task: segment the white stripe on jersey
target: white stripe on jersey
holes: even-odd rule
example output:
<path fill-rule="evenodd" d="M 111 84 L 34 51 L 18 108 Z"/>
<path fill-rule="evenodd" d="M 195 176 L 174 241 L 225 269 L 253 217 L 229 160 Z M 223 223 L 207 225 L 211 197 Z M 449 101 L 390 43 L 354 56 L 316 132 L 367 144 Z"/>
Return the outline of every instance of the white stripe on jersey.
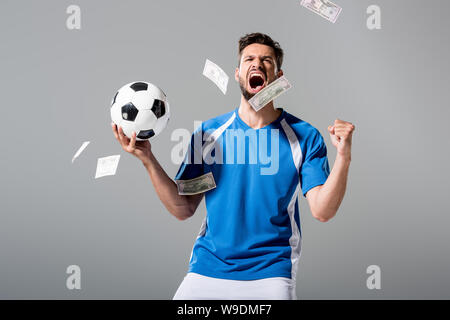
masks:
<path fill-rule="evenodd" d="M 301 188 L 300 177 L 298 174 L 298 182 L 297 186 L 289 203 L 287 209 L 290 219 L 292 231 L 292 234 L 289 240 L 291 248 L 291 276 L 294 281 L 296 280 L 296 274 L 298 267 L 298 263 L 300 258 L 301 250 L 301 242 L 302 240 L 300 235 L 299 226 L 297 226 L 294 216 L 295 214 L 295 204 L 298 198 L 298 193 Z M 282 118 L 281 125 L 285 133 L 288 138 L 292 153 L 294 164 L 296 168 L 298 173 L 300 169 L 302 161 L 302 153 L 301 149 L 300 144 L 295 133 L 286 121 L 286 120 Z"/>
<path fill-rule="evenodd" d="M 217 139 L 226 129 L 228 127 L 231 125 L 235 118 L 235 113 L 233 112 L 232 116 L 221 126 L 214 131 L 206 140 L 206 144 L 207 143 L 204 147 L 203 154 L 203 159 L 204 159 L 214 145 L 214 144 Z"/>
<path fill-rule="evenodd" d="M 231 125 L 235 118 L 235 113 L 233 112 L 232 116 L 221 126 L 214 131 L 206 140 L 208 144 L 204 147 L 203 154 L 203 160 L 214 144 L 214 143 L 221 134 Z M 190 257 L 189 261 L 191 261 L 193 253 L 193 251 L 196 241 L 205 234 L 206 230 L 207 220 L 207 215 L 203 220 L 199 233 L 194 244 L 192 248 Z"/>

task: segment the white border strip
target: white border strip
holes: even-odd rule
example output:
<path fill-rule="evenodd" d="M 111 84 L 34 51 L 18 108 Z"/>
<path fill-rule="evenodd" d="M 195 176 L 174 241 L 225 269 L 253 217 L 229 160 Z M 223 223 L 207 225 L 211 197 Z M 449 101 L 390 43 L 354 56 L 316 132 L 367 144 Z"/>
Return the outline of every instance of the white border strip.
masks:
<path fill-rule="evenodd" d="M 294 164 L 297 170 L 298 179 L 298 183 L 291 199 L 288 205 L 287 209 L 290 219 L 291 224 L 292 234 L 289 240 L 289 243 L 291 247 L 291 262 L 292 266 L 291 273 L 291 277 L 295 282 L 298 265 L 301 252 L 301 244 L 302 240 L 300 234 L 300 230 L 295 220 L 295 206 L 301 186 L 299 171 L 301 166 L 302 158 L 302 153 L 301 149 L 300 144 L 293 130 L 286 121 L 286 120 L 282 118 L 281 125 L 285 133 L 288 138 L 291 149 Z"/>

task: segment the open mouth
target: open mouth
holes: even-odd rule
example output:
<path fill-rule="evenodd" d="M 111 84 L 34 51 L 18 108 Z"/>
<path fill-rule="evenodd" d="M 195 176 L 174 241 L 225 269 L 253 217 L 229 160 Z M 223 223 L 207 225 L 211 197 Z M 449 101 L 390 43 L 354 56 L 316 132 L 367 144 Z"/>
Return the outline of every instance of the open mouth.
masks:
<path fill-rule="evenodd" d="M 249 77 L 249 91 L 254 94 L 260 91 L 265 85 L 265 75 L 259 72 L 254 72 L 256 73 L 251 73 Z"/>

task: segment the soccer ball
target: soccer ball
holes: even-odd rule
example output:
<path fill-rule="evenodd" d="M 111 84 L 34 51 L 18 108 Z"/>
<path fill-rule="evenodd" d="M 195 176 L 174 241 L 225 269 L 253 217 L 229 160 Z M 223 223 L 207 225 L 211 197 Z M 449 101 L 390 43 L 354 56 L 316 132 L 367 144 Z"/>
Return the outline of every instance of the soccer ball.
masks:
<path fill-rule="evenodd" d="M 117 126 L 121 126 L 125 135 L 130 139 L 134 130 L 136 133 L 136 140 L 141 141 L 146 140 L 159 134 L 166 126 L 170 116 L 169 105 L 166 96 L 163 91 L 151 83 L 140 81 L 130 83 L 125 85 L 119 89 L 112 99 L 110 111 L 112 120 Z"/>

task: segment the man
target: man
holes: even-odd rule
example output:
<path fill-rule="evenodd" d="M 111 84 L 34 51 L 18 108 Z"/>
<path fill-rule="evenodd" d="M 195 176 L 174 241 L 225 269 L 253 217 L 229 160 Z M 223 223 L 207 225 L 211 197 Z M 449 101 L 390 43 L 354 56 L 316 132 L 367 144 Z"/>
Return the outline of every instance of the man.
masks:
<path fill-rule="evenodd" d="M 332 143 L 337 149 L 337 156 L 330 173 L 326 147 L 320 132 L 308 123 L 269 103 L 257 112 L 248 103 L 249 99 L 283 74 L 282 70 L 283 52 L 279 44 L 266 35 L 259 33 L 251 33 L 239 39 L 239 64 L 235 71 L 235 80 L 239 82 L 242 93 L 239 107 L 232 111 L 204 122 L 193 135 L 187 155 L 174 180 L 189 180 L 211 172 L 216 184 L 216 188 L 194 195 L 179 195 L 177 185 L 164 171 L 154 156 L 148 141 L 136 142 L 136 133 L 129 139 L 113 125 L 114 134 L 125 150 L 139 158 L 147 170 L 159 197 L 170 213 L 181 220 L 191 217 L 205 194 L 207 213 L 192 251 L 188 272 L 173 299 L 296 299 L 295 291 L 297 266 L 300 255 L 301 241 L 298 195 L 300 191 L 306 197 L 313 216 L 321 222 L 326 222 L 335 215 L 344 196 L 351 157 L 351 143 L 354 124 L 336 119 L 328 129 Z M 275 170 L 267 170 L 267 160 L 253 158 L 259 148 L 270 151 Z M 228 161 L 205 161 L 205 155 L 211 150 L 211 141 L 214 145 L 216 159 Z M 208 132 L 205 139 L 210 147 L 205 149 L 206 143 L 199 148 L 195 144 L 196 136 L 202 138 L 202 132 Z M 244 132 L 244 138 L 235 143 L 236 132 Z M 246 154 L 236 154 L 236 147 Z"/>

